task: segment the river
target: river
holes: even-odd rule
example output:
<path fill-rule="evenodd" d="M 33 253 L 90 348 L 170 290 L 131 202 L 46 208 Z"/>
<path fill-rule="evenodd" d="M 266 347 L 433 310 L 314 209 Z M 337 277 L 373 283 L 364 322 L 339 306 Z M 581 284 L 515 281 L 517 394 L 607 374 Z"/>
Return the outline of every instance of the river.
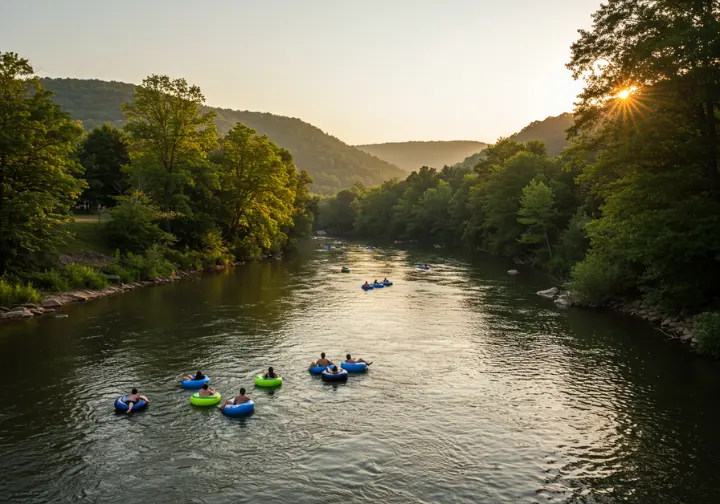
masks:
<path fill-rule="evenodd" d="M 142 289 L 67 309 L 68 319 L 45 318 L 0 325 L 0 353 L 6 385 L 0 390 L 0 500 L 7 503 L 85 502 L 210 503 L 340 502 L 427 503 L 570 503 L 695 504 L 717 502 L 720 494 L 720 424 L 717 416 L 720 364 L 693 355 L 639 320 L 605 311 L 560 310 L 534 292 L 551 284 L 541 273 L 523 269 L 517 278 L 504 273 L 513 265 L 493 257 L 443 257 L 442 251 L 404 250 L 391 247 L 372 250 L 351 246 L 344 250 L 317 251 L 309 248 L 286 260 L 254 264 L 191 281 Z M 257 403 L 254 415 L 241 419 L 224 417 L 217 408 L 193 408 L 175 379 L 200 368 L 227 399 L 245 385 Z M 327 385 L 306 371 L 321 350 L 337 361 L 347 352 L 374 362 L 368 374 L 351 377 L 347 384 Z M 129 416 L 114 413 L 112 401 L 135 385 L 153 400 L 148 410 Z M 273 392 L 254 388 L 251 376 L 271 364 L 286 377 L 284 385 Z M 360 282 L 388 276 L 396 285 L 363 293 Z M 418 261 L 433 265 L 429 272 L 416 269 Z M 342 263 L 352 267 L 350 275 L 338 272 Z"/>

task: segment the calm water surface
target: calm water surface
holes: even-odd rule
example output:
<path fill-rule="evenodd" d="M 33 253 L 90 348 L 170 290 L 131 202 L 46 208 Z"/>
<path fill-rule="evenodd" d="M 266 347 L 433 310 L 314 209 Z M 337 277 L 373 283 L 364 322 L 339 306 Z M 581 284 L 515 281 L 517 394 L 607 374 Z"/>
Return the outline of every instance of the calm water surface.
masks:
<path fill-rule="evenodd" d="M 444 258 L 437 252 L 350 248 L 339 251 L 308 250 L 287 261 L 248 265 L 229 273 L 148 289 L 67 309 L 69 319 L 42 319 L 0 326 L 0 357 L 7 382 L 0 392 L 0 501 L 14 503 L 75 502 L 220 503 L 333 502 L 436 503 L 720 503 L 720 424 L 718 420 L 719 365 L 692 355 L 639 321 L 600 311 L 561 310 L 533 293 L 551 283 L 539 273 L 523 270 L 518 278 L 504 274 L 511 265 L 495 258 Z M 217 410 L 190 407 L 189 392 L 177 389 L 176 378 L 200 367 L 226 398 L 245 385 L 256 401 L 256 414 L 246 419 L 226 418 Z M 336 360 L 347 352 L 374 361 L 370 372 L 333 387 L 308 374 L 305 368 L 322 350 Z M 113 413 L 112 401 L 136 385 L 154 401 L 148 410 L 129 417 Z M 273 364 L 287 379 L 274 393 L 252 387 L 252 375 Z M 360 282 L 386 276 L 396 285 L 364 293 Z M 416 269 L 418 261 L 434 265 L 428 273 Z M 341 264 L 352 266 L 351 275 L 338 272 Z"/>

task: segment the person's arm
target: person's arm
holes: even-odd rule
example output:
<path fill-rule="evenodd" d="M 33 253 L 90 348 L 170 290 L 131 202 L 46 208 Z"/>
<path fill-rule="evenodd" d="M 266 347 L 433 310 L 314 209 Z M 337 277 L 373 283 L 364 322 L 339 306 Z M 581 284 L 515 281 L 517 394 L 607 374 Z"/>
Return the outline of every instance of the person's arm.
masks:
<path fill-rule="evenodd" d="M 145 402 L 149 404 L 150 403 L 149 399 L 145 396 L 143 395 L 139 395 L 138 398 L 145 401 Z"/>

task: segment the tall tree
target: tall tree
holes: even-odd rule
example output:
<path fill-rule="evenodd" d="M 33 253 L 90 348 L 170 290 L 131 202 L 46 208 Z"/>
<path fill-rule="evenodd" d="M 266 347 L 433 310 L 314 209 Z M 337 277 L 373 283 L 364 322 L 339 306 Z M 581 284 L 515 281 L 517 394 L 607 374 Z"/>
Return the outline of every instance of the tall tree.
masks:
<path fill-rule="evenodd" d="M 82 196 L 95 204 L 101 204 L 105 206 L 113 206 L 115 202 L 115 197 L 123 194 L 128 188 L 127 176 L 122 170 L 123 166 L 129 165 L 130 161 L 126 140 L 122 132 L 107 123 L 92 130 L 87 136 L 80 150 L 80 161 L 85 169 L 85 178 L 89 186 Z"/>
<path fill-rule="evenodd" d="M 199 165 L 206 164 L 211 150 L 217 147 L 217 133 L 212 112 L 201 113 L 200 106 L 206 101 L 199 87 L 190 85 L 183 79 L 172 80 L 166 76 L 153 75 L 146 78 L 140 86 L 136 87 L 133 102 L 122 105 L 127 122 L 124 128 L 130 141 L 130 156 L 133 164 L 131 172 L 137 187 L 151 196 L 164 212 L 173 211 L 183 213 L 189 212 L 188 199 L 184 192 L 185 187 L 194 185 L 193 170 Z"/>
<path fill-rule="evenodd" d="M 40 253 L 51 251 L 62 239 L 61 223 L 68 218 L 71 206 L 85 187 L 84 182 L 75 176 L 81 174 L 81 166 L 74 160 L 75 146 L 82 133 L 82 127 L 74 122 L 50 100 L 51 93 L 43 89 L 29 62 L 14 53 L 0 53 L 0 274 L 17 270 Z"/>
<path fill-rule="evenodd" d="M 720 3 L 716 0 L 608 0 L 593 16 L 592 30 L 580 30 L 580 39 L 572 45 L 572 57 L 568 66 L 576 78 L 583 77 L 586 83 L 576 110 L 578 125 L 574 132 L 591 132 L 617 108 L 617 97 L 632 98 L 631 93 L 635 93 L 636 114 L 647 114 L 649 107 L 679 114 L 685 124 L 695 131 L 696 148 L 700 151 L 705 167 L 708 188 L 718 197 L 720 192 L 718 173 L 719 150 L 718 129 L 720 98 L 720 66 L 717 59 L 720 54 Z"/>
<path fill-rule="evenodd" d="M 649 301 L 672 309 L 695 308 L 717 302 L 720 293 L 715 280 L 720 274 L 717 258 L 720 254 L 720 185 L 718 177 L 720 82 L 720 36 L 720 3 L 716 0 L 610 0 L 594 14 L 592 30 L 581 31 L 579 40 L 572 46 L 572 58 L 568 66 L 577 78 L 583 77 L 586 83 L 575 112 L 577 123 L 571 130 L 577 144 L 573 151 L 588 163 L 579 181 L 588 186 L 599 207 L 595 220 L 586 226 L 591 245 L 587 259 L 574 269 L 575 284 L 591 298 L 595 291 L 605 298 L 629 288 L 643 293 Z"/>
<path fill-rule="evenodd" d="M 223 140 L 220 155 L 220 184 L 221 218 L 227 239 L 239 249 L 237 256 L 256 256 L 263 250 L 271 249 L 278 244 L 282 245 L 287 237 L 281 227 L 292 225 L 297 177 L 297 171 L 287 150 L 280 149 L 265 136 L 258 136 L 255 130 L 238 123 Z"/>
<path fill-rule="evenodd" d="M 548 233 L 554 226 L 554 221 L 557 215 L 554 205 L 555 204 L 552 189 L 540 181 L 533 180 L 527 186 L 523 188 L 518 211 L 518 222 L 528 227 L 520 238 L 520 242 L 532 244 L 543 242 L 547 248 L 548 253 L 548 257 L 552 258 L 552 250 Z"/>

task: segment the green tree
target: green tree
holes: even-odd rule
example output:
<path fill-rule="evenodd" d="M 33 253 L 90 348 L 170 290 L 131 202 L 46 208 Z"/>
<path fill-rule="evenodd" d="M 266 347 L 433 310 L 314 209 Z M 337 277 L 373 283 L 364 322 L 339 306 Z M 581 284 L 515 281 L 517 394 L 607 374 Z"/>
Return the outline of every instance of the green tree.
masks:
<path fill-rule="evenodd" d="M 592 30 L 584 31 L 573 47 L 569 69 L 587 82 L 575 112 L 577 122 L 571 132 L 576 143 L 572 154 L 587 163 L 579 182 L 589 188 L 599 211 L 586 227 L 591 244 L 587 259 L 572 270 L 575 281 L 591 296 L 594 285 L 605 299 L 613 295 L 643 293 L 648 300 L 665 308 L 694 310 L 717 303 L 720 290 L 715 280 L 720 274 L 717 258 L 720 254 L 720 195 L 718 177 L 720 69 L 716 63 L 720 48 L 720 5 L 712 1 L 678 2 L 667 0 L 613 0 L 602 6 L 594 15 Z"/>
<path fill-rule="evenodd" d="M 158 222 L 167 217 L 146 195 L 140 192 L 135 191 L 128 195 L 117 197 L 117 205 L 109 211 L 110 219 L 104 228 L 105 237 L 111 246 L 125 252 L 142 252 L 156 244 L 163 246 L 171 245 L 175 240 L 174 236 L 164 231 L 159 227 Z"/>
<path fill-rule="evenodd" d="M 82 196 L 95 204 L 101 204 L 105 206 L 111 206 L 115 204 L 115 197 L 123 194 L 128 188 L 127 175 L 120 169 L 130 163 L 126 140 L 122 132 L 106 123 L 92 130 L 87 136 L 81 147 L 79 155 L 81 163 L 85 169 L 85 178 L 89 186 Z"/>
<path fill-rule="evenodd" d="M 715 0 L 698 0 L 679 2 L 675 0 L 609 0 L 593 16 L 592 30 L 580 30 L 580 39 L 572 45 L 572 57 L 568 67 L 577 79 L 582 77 L 586 83 L 576 110 L 578 124 L 573 133 L 589 132 L 608 118 L 608 111 L 618 107 L 617 96 L 620 91 L 634 91 L 636 95 L 620 95 L 635 101 L 638 111 L 647 112 L 648 102 L 662 102 L 662 108 L 680 115 L 684 124 L 693 130 L 693 145 L 705 168 L 707 187 L 717 195 L 720 188 L 718 177 L 718 107 L 720 103 L 720 66 L 716 63 L 720 50 L 720 4 Z"/>
<path fill-rule="evenodd" d="M 81 167 L 75 160 L 75 146 L 82 133 L 82 127 L 74 122 L 50 100 L 51 93 L 43 89 L 28 61 L 13 53 L 0 53 L 0 275 L 8 271 L 16 272 L 43 253 L 52 252 L 65 235 L 59 225 L 69 217 L 71 206 L 85 187 L 85 182 L 77 178 L 81 173 Z"/>
<path fill-rule="evenodd" d="M 212 112 L 201 113 L 200 106 L 206 101 L 199 87 L 190 85 L 183 79 L 172 80 L 166 76 L 153 75 L 146 78 L 140 86 L 136 87 L 133 102 L 122 105 L 127 122 L 124 128 L 130 143 L 130 155 L 132 162 L 131 175 L 137 188 L 147 193 L 160 207 L 165 212 L 174 211 L 183 214 L 189 212 L 188 199 L 184 189 L 194 184 L 193 169 L 207 163 L 209 154 L 217 145 L 217 133 Z"/>
<path fill-rule="evenodd" d="M 548 233 L 554 226 L 554 221 L 557 215 L 553 193 L 551 189 L 541 181 L 532 180 L 528 185 L 523 188 L 520 203 L 520 207 L 517 212 L 518 222 L 528 227 L 519 238 L 521 243 L 535 244 L 543 242 L 547 248 L 549 258 L 552 258 L 552 250 Z"/>
<path fill-rule="evenodd" d="M 222 141 L 219 160 L 220 172 L 220 185 L 219 200 L 222 207 L 220 220 L 224 228 L 226 237 L 235 246 L 237 257 L 256 257 L 265 250 L 276 250 L 285 243 L 287 236 L 282 229 L 292 227 L 297 183 L 297 172 L 289 152 L 276 146 L 265 136 L 258 136 L 255 130 L 238 123 Z"/>

